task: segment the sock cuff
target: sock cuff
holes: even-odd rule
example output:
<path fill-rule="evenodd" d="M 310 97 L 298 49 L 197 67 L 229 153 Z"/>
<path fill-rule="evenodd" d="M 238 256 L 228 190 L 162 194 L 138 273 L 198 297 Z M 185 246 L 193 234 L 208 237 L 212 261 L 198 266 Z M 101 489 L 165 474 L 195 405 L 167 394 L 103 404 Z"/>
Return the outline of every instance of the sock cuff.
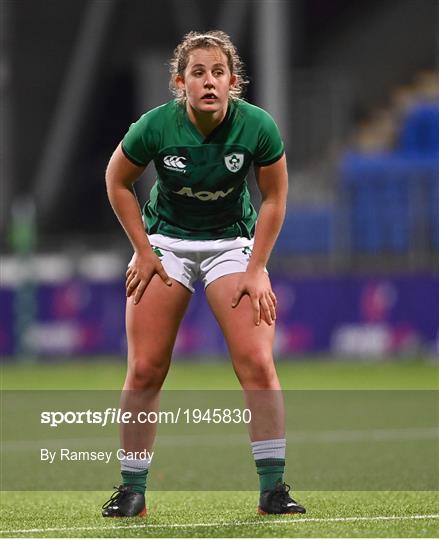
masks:
<path fill-rule="evenodd" d="M 255 464 L 258 469 L 266 467 L 279 467 L 284 468 L 285 466 L 285 459 L 267 458 L 269 459 L 261 459 L 255 460 Z"/>
<path fill-rule="evenodd" d="M 251 443 L 252 448 L 252 452 L 255 460 L 268 459 L 285 459 L 286 445 L 286 439 L 285 438 L 281 439 L 272 439 L 261 441 L 256 441 Z"/>
<path fill-rule="evenodd" d="M 125 457 L 120 460 L 121 467 L 121 471 L 134 473 L 138 472 L 142 472 L 148 469 L 151 463 L 151 459 L 129 459 Z"/>
<path fill-rule="evenodd" d="M 144 470 L 140 470 L 136 472 L 123 470 L 121 471 L 124 478 L 128 478 L 133 479 L 146 477 L 149 471 L 150 470 L 146 469 Z"/>

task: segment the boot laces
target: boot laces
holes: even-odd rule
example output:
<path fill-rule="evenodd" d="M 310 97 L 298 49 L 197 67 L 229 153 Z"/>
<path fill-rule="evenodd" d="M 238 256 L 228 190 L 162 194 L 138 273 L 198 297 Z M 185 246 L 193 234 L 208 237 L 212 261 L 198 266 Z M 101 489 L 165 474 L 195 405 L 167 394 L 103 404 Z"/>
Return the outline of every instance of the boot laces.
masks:
<path fill-rule="evenodd" d="M 290 497 L 289 493 L 291 486 L 285 483 L 281 483 L 279 482 L 276 486 L 273 492 L 273 494 L 279 502 L 285 503 L 289 503 L 292 502 L 296 504 L 298 504 Z"/>
<path fill-rule="evenodd" d="M 104 503 L 102 507 L 104 509 L 105 509 L 116 504 L 116 502 L 119 506 L 123 498 L 127 493 L 131 492 L 130 488 L 127 486 L 122 485 L 118 486 L 113 486 L 113 487 L 116 491 L 110 496 L 109 500 Z"/>

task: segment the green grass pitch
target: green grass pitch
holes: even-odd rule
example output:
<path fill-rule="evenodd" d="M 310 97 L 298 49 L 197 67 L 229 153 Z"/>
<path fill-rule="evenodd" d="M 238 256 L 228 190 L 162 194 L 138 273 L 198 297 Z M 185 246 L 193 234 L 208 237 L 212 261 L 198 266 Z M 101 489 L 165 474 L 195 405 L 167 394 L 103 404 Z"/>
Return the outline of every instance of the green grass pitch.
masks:
<path fill-rule="evenodd" d="M 439 529 L 439 499 L 436 491 L 294 491 L 294 496 L 307 507 L 307 514 L 300 516 L 258 516 L 256 510 L 258 493 L 254 491 L 150 491 L 147 496 L 148 518 L 105 520 L 100 517 L 100 506 L 111 495 L 111 490 L 103 492 L 53 491 L 2 491 L 1 496 L 1 537 L 285 537 L 436 537 Z M 414 361 L 360 363 L 325 361 L 309 361 L 279 362 L 278 369 L 283 388 L 293 390 L 436 390 L 438 386 L 438 365 L 430 362 Z M 119 389 L 124 375 L 123 362 L 90 361 L 59 364 L 23 364 L 2 366 L 2 389 Z M 171 369 L 166 385 L 166 389 L 239 389 L 229 363 L 184 363 L 176 362 Z M 248 489 L 256 489 L 256 473 L 254 483 Z M 109 478 L 109 486 L 118 479 Z M 295 481 L 289 477 L 287 463 L 287 480 Z M 212 471 L 213 478 L 219 471 Z"/>
<path fill-rule="evenodd" d="M 437 495 L 427 492 L 334 492 L 300 492 L 300 500 L 305 502 L 310 511 L 303 516 L 258 516 L 255 511 L 257 492 L 156 492 L 148 495 L 149 517 L 145 518 L 106 520 L 99 516 L 99 509 L 106 494 L 98 492 L 25 493 L 14 492 L 4 495 L 2 515 L 4 536 L 61 537 L 433 537 L 437 535 Z"/>

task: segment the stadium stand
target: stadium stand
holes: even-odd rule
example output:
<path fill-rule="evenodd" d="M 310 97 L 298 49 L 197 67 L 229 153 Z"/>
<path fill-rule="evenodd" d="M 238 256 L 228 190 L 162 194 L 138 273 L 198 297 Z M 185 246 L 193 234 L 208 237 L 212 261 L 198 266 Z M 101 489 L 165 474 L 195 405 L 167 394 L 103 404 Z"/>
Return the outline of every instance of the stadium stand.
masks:
<path fill-rule="evenodd" d="M 399 152 L 408 157 L 426 157 L 439 158 L 439 103 L 430 103 L 417 103 L 408 113 L 405 119 L 400 139 Z"/>
<path fill-rule="evenodd" d="M 281 252 L 285 255 L 290 255 L 299 254 L 303 255 L 320 254 L 329 254 L 333 248 L 335 228 L 334 223 L 335 212 L 332 206 L 315 206 L 311 207 L 290 207 L 276 245 L 276 252 Z"/>
<path fill-rule="evenodd" d="M 400 92 L 391 109 L 371 116 L 370 120 L 362 125 L 354 138 L 354 148 L 346 152 L 341 159 L 339 187 L 342 199 L 346 201 L 347 226 L 350 232 L 350 247 L 355 252 L 376 254 L 384 252 L 401 253 L 421 247 L 438 250 L 439 243 L 439 75 L 432 73 L 420 75 L 411 92 Z"/>

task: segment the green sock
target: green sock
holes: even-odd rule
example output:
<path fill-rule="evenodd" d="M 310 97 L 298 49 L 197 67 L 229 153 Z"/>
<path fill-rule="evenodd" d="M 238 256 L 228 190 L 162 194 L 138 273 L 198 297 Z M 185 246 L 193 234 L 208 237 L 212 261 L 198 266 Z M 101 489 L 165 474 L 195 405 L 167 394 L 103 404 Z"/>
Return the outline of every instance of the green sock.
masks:
<path fill-rule="evenodd" d="M 269 458 L 265 459 L 255 460 L 258 476 L 259 474 L 260 490 L 261 493 L 266 490 L 272 490 L 278 482 L 283 482 L 283 477 L 285 466 L 285 459 L 273 458 Z"/>
<path fill-rule="evenodd" d="M 122 470 L 121 473 L 124 486 L 130 486 L 134 492 L 141 493 L 145 493 L 146 487 L 146 480 L 148 472 L 148 469 L 137 472 L 126 471 Z"/>

